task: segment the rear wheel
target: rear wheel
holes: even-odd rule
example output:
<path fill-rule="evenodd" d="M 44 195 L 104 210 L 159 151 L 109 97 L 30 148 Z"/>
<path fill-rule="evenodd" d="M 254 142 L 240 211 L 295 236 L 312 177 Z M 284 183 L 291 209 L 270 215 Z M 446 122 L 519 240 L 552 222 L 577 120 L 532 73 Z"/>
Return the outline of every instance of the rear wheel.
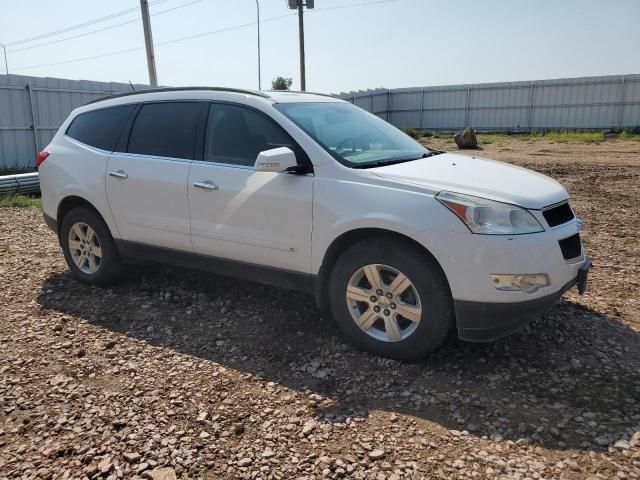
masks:
<path fill-rule="evenodd" d="M 113 239 L 104 221 L 93 211 L 85 207 L 78 207 L 69 211 L 62 220 L 60 231 L 60 242 L 66 262 L 74 276 L 79 280 L 85 283 L 99 285 L 107 285 L 113 282 L 117 274 L 120 261 Z"/>
<path fill-rule="evenodd" d="M 329 279 L 329 301 L 333 315 L 341 329 L 356 346 L 373 353 L 400 360 L 414 360 L 424 357 L 442 343 L 454 322 L 453 308 L 448 284 L 440 268 L 432 258 L 412 245 L 397 240 L 380 238 L 363 241 L 351 247 L 341 255 L 334 266 Z"/>

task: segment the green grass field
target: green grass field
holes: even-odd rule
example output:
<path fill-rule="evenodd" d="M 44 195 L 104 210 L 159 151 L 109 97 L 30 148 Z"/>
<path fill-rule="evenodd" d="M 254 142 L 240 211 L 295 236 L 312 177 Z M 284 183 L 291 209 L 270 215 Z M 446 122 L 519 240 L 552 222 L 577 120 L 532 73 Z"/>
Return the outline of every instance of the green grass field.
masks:
<path fill-rule="evenodd" d="M 524 136 L 523 140 L 541 140 L 553 142 L 597 142 L 605 140 L 604 132 L 581 132 L 559 131 L 550 131 L 548 132 L 541 132 L 529 134 Z"/>
<path fill-rule="evenodd" d="M 619 135 L 619 139 L 629 140 L 633 141 L 640 142 L 640 132 L 638 131 L 623 130 Z"/>
<path fill-rule="evenodd" d="M 11 194 L 6 195 L 0 195 L 0 208 L 15 207 L 41 207 L 41 200 L 40 196 L 33 195 Z"/>
<path fill-rule="evenodd" d="M 499 144 L 509 139 L 513 139 L 532 142 L 535 141 L 545 141 L 562 143 L 571 142 L 599 142 L 616 139 L 640 142 L 640 131 L 635 130 L 624 130 L 618 133 L 607 133 L 605 136 L 605 131 L 554 131 L 523 133 L 516 133 L 508 134 L 500 132 L 477 132 L 478 142 L 481 145 Z M 410 130 L 411 135 L 415 138 L 432 138 L 452 140 L 455 132 L 432 131 L 415 129 L 405 129 L 405 131 Z"/>

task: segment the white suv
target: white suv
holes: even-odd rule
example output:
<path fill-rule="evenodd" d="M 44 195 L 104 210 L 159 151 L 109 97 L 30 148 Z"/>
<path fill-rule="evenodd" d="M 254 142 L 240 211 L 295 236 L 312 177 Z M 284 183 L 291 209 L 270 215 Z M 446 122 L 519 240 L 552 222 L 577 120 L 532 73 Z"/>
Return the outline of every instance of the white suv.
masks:
<path fill-rule="evenodd" d="M 360 348 L 396 359 L 418 359 L 437 347 L 453 328 L 463 340 L 488 341 L 515 332 L 577 282 L 582 293 L 590 263 L 578 235 L 582 225 L 568 205 L 568 194 L 560 184 L 546 176 L 500 162 L 429 150 L 383 120 L 347 102 L 326 96 L 293 92 L 262 92 L 209 88 L 172 88 L 105 97 L 73 111 L 38 159 L 45 221 L 57 232 L 69 269 L 82 282 L 104 285 L 113 280 L 123 257 L 140 257 L 217 272 L 313 293 L 320 307 L 327 307 L 345 334 Z"/>

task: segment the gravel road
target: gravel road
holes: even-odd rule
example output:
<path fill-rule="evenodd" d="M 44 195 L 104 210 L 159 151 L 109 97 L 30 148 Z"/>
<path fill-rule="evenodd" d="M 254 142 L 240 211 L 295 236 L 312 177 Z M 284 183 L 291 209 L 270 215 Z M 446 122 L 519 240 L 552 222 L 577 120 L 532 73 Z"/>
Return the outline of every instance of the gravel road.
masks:
<path fill-rule="evenodd" d="M 640 143 L 609 141 L 598 144 L 552 144 L 508 139 L 473 153 L 515 161 L 558 178 L 571 191 L 573 206 L 586 223 L 585 241 L 595 263 L 588 295 L 580 297 L 572 291 L 545 316 L 520 333 L 493 344 L 467 344 L 454 340 L 423 361 L 408 365 L 359 352 L 345 342 L 329 319 L 322 318 L 311 298 L 301 294 L 197 272 L 145 263 L 127 266 L 123 284 L 107 289 L 86 287 L 71 279 L 53 234 L 44 226 L 38 209 L 0 209 L 0 478 L 153 478 L 262 479 L 329 478 L 556 479 L 640 478 L 640 259 L 638 243 L 640 200 Z"/>

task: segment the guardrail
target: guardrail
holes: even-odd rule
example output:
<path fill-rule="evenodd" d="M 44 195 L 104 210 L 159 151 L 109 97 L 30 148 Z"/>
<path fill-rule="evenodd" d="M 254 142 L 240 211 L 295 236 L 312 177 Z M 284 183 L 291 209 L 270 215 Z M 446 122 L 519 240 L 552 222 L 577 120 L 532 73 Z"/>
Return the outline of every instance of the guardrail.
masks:
<path fill-rule="evenodd" d="M 17 193 L 36 193 L 40 192 L 39 175 L 37 171 L 32 173 L 28 173 L 2 176 L 0 176 L 0 194 Z"/>

